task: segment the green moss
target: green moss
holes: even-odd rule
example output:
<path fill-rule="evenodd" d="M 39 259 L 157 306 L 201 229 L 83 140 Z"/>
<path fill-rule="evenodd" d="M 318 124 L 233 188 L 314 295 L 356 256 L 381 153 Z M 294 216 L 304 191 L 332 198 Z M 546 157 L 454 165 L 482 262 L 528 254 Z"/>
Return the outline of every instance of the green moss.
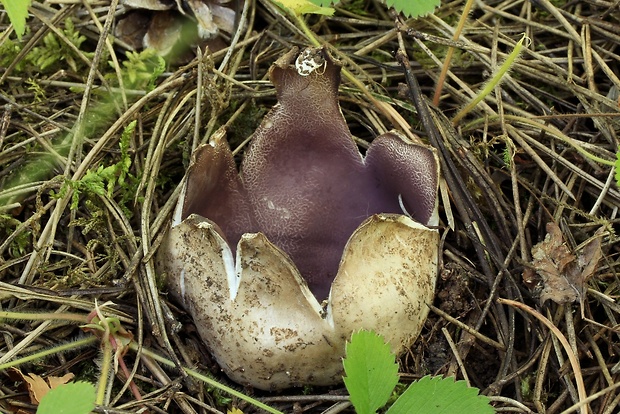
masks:
<path fill-rule="evenodd" d="M 9 39 L 8 39 L 0 44 L 0 66 L 7 67 L 14 61 L 21 50 L 20 44 Z M 16 66 L 16 70 L 19 71 L 23 70 L 23 64 L 21 63 Z"/>
<path fill-rule="evenodd" d="M 35 47 L 26 55 L 26 60 L 37 68 L 41 73 L 53 73 L 68 66 L 73 72 L 78 73 L 78 70 L 86 69 L 86 64 L 80 59 L 74 49 L 60 39 L 53 33 L 48 33 L 43 39 L 43 45 Z M 65 19 L 65 26 L 62 30 L 64 35 L 75 48 L 80 49 L 86 37 L 76 30 L 71 18 Z M 93 53 L 83 52 L 86 57 L 92 58 Z"/>
<path fill-rule="evenodd" d="M 30 230 L 24 230 L 14 236 L 14 238 L 8 246 L 8 253 L 11 258 L 23 257 L 29 250 L 33 242 L 32 233 Z M 8 214 L 0 214 L 0 240 L 7 240 L 9 236 L 14 235 L 14 234 L 18 227 L 22 225 L 21 221 Z"/>

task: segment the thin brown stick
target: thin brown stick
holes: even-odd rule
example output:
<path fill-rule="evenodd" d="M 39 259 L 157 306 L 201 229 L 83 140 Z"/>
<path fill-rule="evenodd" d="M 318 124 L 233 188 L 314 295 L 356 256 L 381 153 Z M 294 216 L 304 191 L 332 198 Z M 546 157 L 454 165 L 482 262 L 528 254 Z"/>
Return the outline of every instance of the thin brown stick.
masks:
<path fill-rule="evenodd" d="M 497 301 L 501 304 L 505 304 L 522 310 L 533 316 L 545 325 L 556 337 L 561 343 L 569 359 L 573 372 L 577 386 L 580 402 L 584 401 L 587 397 L 580 366 L 579 361 L 573 351 L 567 339 L 553 323 L 543 315 L 538 312 L 534 309 L 522 303 L 508 299 L 498 298 Z M 585 404 L 580 407 L 581 414 L 587 414 L 588 410 Z"/>

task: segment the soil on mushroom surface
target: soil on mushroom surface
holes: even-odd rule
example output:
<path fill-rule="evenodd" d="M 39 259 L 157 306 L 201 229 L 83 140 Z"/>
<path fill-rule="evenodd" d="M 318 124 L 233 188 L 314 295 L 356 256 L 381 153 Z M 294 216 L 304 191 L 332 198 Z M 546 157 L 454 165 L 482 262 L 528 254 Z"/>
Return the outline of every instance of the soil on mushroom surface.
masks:
<path fill-rule="evenodd" d="M 362 152 L 374 137 L 390 129 L 411 130 L 438 149 L 444 176 L 440 203 L 441 261 L 436 297 L 421 337 L 399 361 L 403 384 L 429 374 L 463 378 L 490 398 L 497 411 L 549 413 L 572 412 L 614 413 L 620 411 L 619 306 L 618 186 L 613 172 L 620 128 L 620 13 L 615 2 L 478 2 L 468 14 L 460 37 L 454 34 L 466 3 L 459 1 L 443 4 L 433 15 L 409 20 L 388 10 L 379 0 L 341 2 L 333 16 L 307 16 L 308 27 L 360 83 L 343 78 L 339 102 Z M 5 12 L 0 13 L 0 279 L 0 412 L 34 412 L 38 400 L 28 392 L 25 374 L 58 379 L 69 373 L 93 384 L 105 377 L 101 398 L 109 412 L 137 412 L 148 406 L 151 412 L 225 412 L 237 407 L 245 413 L 259 412 L 254 406 L 183 375 L 145 353 L 150 351 L 192 368 L 286 413 L 352 412 L 343 387 L 296 389 L 275 393 L 244 389 L 226 380 L 200 340 L 190 319 L 169 300 L 152 260 L 168 222 L 191 151 L 221 126 L 227 126 L 230 146 L 241 155 L 249 137 L 276 99 L 274 89 L 265 76 L 270 65 L 293 45 L 305 47 L 314 41 L 270 1 L 249 2 L 236 22 L 239 32 L 225 33 L 197 57 L 195 28 L 189 27 L 168 59 L 136 48 L 143 45 L 111 37 L 107 43 L 100 37 L 131 11 L 123 4 L 109 14 L 110 2 L 49 1 L 32 3 L 25 36 L 18 41 Z M 454 123 L 455 118 L 487 84 L 524 34 L 528 36 L 520 55 L 490 94 Z M 405 76 L 414 75 L 432 106 L 434 135 L 415 112 Z M 19 358 L 65 344 L 68 350 L 18 364 Z M 412 63 L 407 74 L 394 55 L 402 47 Z M 196 25 L 188 9 L 173 18 Z M 163 18 L 155 11 L 140 11 L 147 21 Z M 139 348 L 112 350 L 131 339 Z M 449 54 L 451 58 L 446 76 L 441 72 Z M 367 92 L 386 105 L 372 103 Z"/>

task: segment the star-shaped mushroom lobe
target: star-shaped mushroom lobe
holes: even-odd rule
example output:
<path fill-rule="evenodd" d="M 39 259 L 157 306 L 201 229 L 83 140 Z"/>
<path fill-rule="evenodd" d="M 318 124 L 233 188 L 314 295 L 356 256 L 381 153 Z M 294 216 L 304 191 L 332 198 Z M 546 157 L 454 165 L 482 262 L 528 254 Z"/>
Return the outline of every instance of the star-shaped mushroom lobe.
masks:
<path fill-rule="evenodd" d="M 325 65 L 317 68 L 310 74 L 299 75 L 293 63 L 298 51 L 294 50 L 277 61 L 269 73 L 277 92 L 278 103 L 265 118 L 252 137 L 252 142 L 242 162 L 240 176 L 238 176 L 232 155 L 222 136 L 217 136 L 197 153 L 188 181 L 182 219 L 195 212 L 217 224 L 233 250 L 243 233 L 261 232 L 273 243 L 289 255 L 319 301 L 327 297 L 349 237 L 364 220 L 376 213 L 403 213 L 403 208 L 417 221 L 427 226 L 435 213 L 438 173 L 435 155 L 429 148 L 407 142 L 400 134 L 392 132 L 377 137 L 370 146 L 364 159 L 358 150 L 339 107 L 338 94 L 341 67 L 323 50 L 317 50 L 325 57 Z"/>
<path fill-rule="evenodd" d="M 395 131 L 377 137 L 363 156 L 359 153 L 338 106 L 339 65 L 319 48 L 298 55 L 294 52 L 275 63 L 270 73 L 279 101 L 255 132 L 239 172 L 222 129 L 214 134 L 209 143 L 198 148 L 194 153 L 171 228 L 162 241 L 156 260 L 157 270 L 166 276 L 169 293 L 192 316 L 197 330 L 223 371 L 234 381 L 266 390 L 308 385 L 330 385 L 342 381 L 342 359 L 350 334 L 361 329 L 376 331 L 389 342 L 393 353 L 400 354 L 410 347 L 422 329 L 432 301 L 437 273 L 439 231 L 428 226 L 437 224 L 438 161 L 433 149 L 409 142 Z"/>

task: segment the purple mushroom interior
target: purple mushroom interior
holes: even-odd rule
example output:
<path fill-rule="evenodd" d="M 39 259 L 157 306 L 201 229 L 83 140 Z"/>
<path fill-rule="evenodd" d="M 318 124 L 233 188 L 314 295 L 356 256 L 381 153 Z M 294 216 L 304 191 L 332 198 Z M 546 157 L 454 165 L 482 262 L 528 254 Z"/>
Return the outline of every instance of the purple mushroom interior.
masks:
<path fill-rule="evenodd" d="M 277 90 L 279 103 L 265 118 L 253 137 L 252 144 L 245 154 L 239 175 L 227 144 L 223 142 L 207 145 L 197 152 L 188 180 L 183 217 L 195 212 L 217 223 L 233 250 L 243 233 L 262 232 L 273 243 L 290 256 L 318 300 L 327 298 L 333 280 L 337 272 L 344 248 L 353 231 L 366 219 L 376 213 L 404 213 L 401 204 L 415 220 L 427 225 L 434 211 L 437 185 L 437 168 L 434 156 L 429 149 L 406 143 L 397 135 L 390 133 L 377 137 L 368 149 L 365 159 L 360 155 L 338 106 L 337 92 L 340 68 L 327 57 L 328 63 L 324 72 L 315 71 L 309 76 L 300 76 L 291 65 L 273 66 L 271 78 Z"/>

